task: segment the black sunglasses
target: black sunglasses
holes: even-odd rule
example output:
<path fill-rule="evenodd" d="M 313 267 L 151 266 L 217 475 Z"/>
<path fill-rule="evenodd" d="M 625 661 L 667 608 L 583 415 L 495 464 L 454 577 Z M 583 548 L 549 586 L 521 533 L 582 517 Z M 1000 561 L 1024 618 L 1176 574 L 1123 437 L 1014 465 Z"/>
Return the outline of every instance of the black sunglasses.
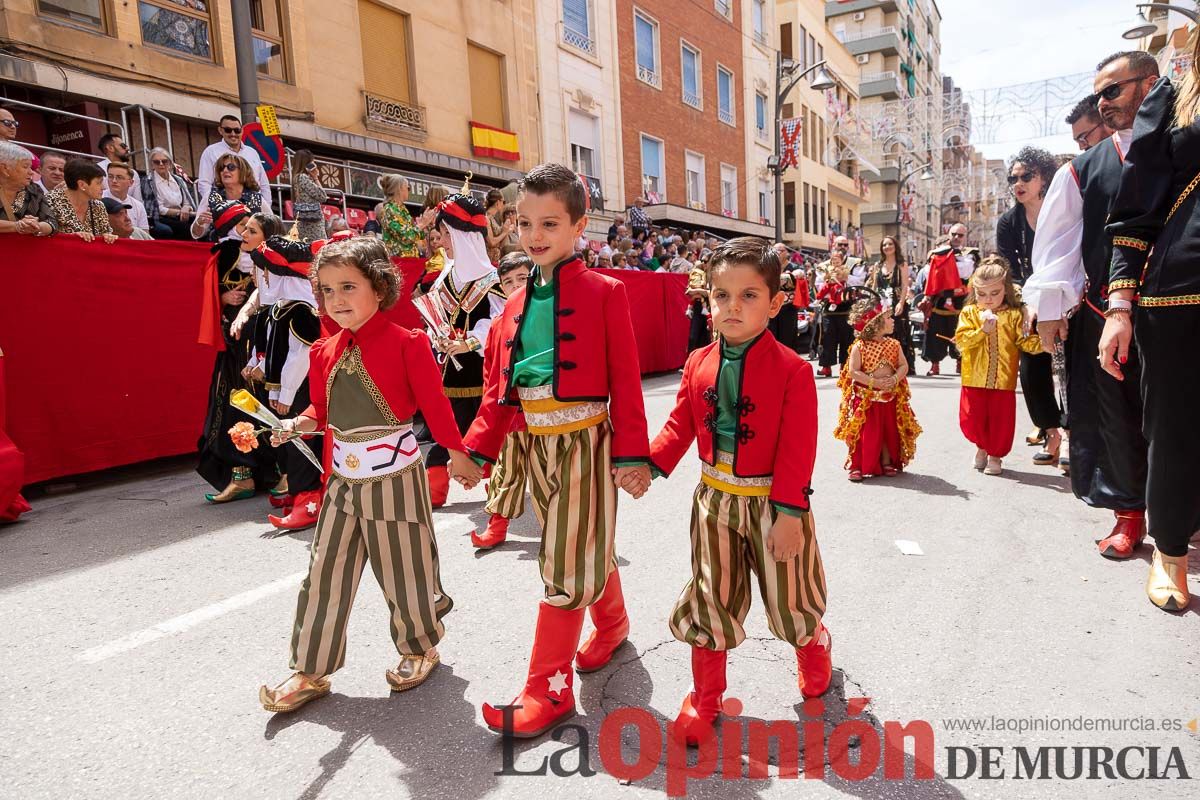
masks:
<path fill-rule="evenodd" d="M 1019 181 L 1023 183 L 1029 183 L 1037 176 L 1031 172 L 1025 172 L 1019 176 L 1015 175 L 1010 175 L 1007 177 L 1007 181 L 1010 186 L 1014 185 Z"/>
<path fill-rule="evenodd" d="M 152 159 L 152 165 L 166 165 L 170 164 L 170 160 L 158 159 Z"/>
<path fill-rule="evenodd" d="M 20 127 L 20 122 L 14 119 L 15 120 L 0 120 L 0 124 L 10 128 L 16 129 Z"/>
<path fill-rule="evenodd" d="M 1101 99 L 1112 101 L 1121 95 L 1123 91 L 1122 87 L 1127 84 L 1143 80 L 1150 76 L 1138 76 L 1113 83 L 1096 93 L 1097 102 Z"/>
<path fill-rule="evenodd" d="M 221 171 L 235 171 L 239 169 L 239 165 L 234 162 L 227 162 L 221 166 Z"/>
<path fill-rule="evenodd" d="M 240 134 L 242 130 L 240 127 L 226 127 L 222 126 L 221 129 L 222 132 L 228 134 Z"/>
<path fill-rule="evenodd" d="M 1101 122 L 1087 131 L 1079 135 L 1074 137 L 1074 141 L 1081 146 L 1086 146 L 1091 135 L 1105 123 Z"/>

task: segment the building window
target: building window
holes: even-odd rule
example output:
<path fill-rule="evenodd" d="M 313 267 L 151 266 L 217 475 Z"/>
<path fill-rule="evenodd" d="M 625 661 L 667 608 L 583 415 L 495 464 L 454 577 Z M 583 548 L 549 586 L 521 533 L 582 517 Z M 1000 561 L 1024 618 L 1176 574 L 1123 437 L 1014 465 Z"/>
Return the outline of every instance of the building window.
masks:
<path fill-rule="evenodd" d="M 784 184 L 784 208 L 783 212 L 784 218 L 784 229 L 786 233 L 796 233 L 796 186 L 794 182 L 788 182 Z"/>
<path fill-rule="evenodd" d="M 40 15 L 60 19 L 79 25 L 95 29 L 100 32 L 107 32 L 106 3 L 102 0 L 38 0 L 37 7 Z"/>
<path fill-rule="evenodd" d="M 188 3 L 165 0 L 139 0 L 139 18 L 143 42 L 197 58 L 211 61 L 213 57 L 210 35 L 211 27 L 211 17 L 206 0 L 194 0 Z"/>
<path fill-rule="evenodd" d="M 284 18 L 280 0 L 250 0 L 250 6 L 254 53 L 257 71 L 262 75 L 282 81 L 289 80 L 284 47 Z"/>
<path fill-rule="evenodd" d="M 766 225 L 771 225 L 774 217 L 774 210 L 769 185 L 766 180 L 760 179 L 758 185 L 758 200 L 759 222 Z"/>
<path fill-rule="evenodd" d="M 792 32 L 792 22 L 780 24 L 780 39 L 779 44 L 781 57 L 790 61 L 793 57 Z"/>
<path fill-rule="evenodd" d="M 814 37 L 809 33 L 807 36 L 807 46 L 805 58 L 805 63 L 806 67 L 814 65 L 816 62 L 816 46 Z"/>
<path fill-rule="evenodd" d="M 647 200 L 653 203 L 666 202 L 663 144 L 662 140 L 642 134 L 641 139 L 642 173 L 642 191 Z"/>
<path fill-rule="evenodd" d="M 635 12 L 634 19 L 636 50 L 637 78 L 657 88 L 661 88 L 661 73 L 659 67 L 659 31 L 657 23 L 639 12 Z"/>
<path fill-rule="evenodd" d="M 505 128 L 507 123 L 504 84 L 504 57 L 468 41 L 468 64 L 470 84 L 472 120 L 499 128 Z"/>
<path fill-rule="evenodd" d="M 599 142 L 597 118 L 572 109 L 568 116 L 568 130 L 572 167 L 575 172 L 589 177 L 598 178 L 600 170 L 598 162 Z"/>
<path fill-rule="evenodd" d="M 798 43 L 799 55 L 798 53 L 799 69 L 803 70 L 807 68 L 806 49 L 806 40 L 809 39 L 806 28 L 802 25 L 799 32 Z"/>
<path fill-rule="evenodd" d="M 738 215 L 738 208 L 737 195 L 738 191 L 737 168 L 723 163 L 720 168 L 720 182 L 722 209 L 722 214 L 735 219 Z"/>
<path fill-rule="evenodd" d="M 590 55 L 596 55 L 596 47 L 590 24 L 590 0 L 562 0 L 563 30 L 563 42 Z"/>
<path fill-rule="evenodd" d="M 728 19 L 732 19 L 732 8 L 733 4 L 732 0 L 714 0 L 714 7 L 719 14 Z"/>
<path fill-rule="evenodd" d="M 820 224 L 819 233 L 824 237 L 827 233 L 827 202 L 825 190 L 819 190 L 819 202 Z M 815 186 L 814 188 L 814 195 L 818 194 Z"/>
<path fill-rule="evenodd" d="M 756 135 L 762 139 L 767 139 L 767 97 L 761 93 L 756 92 L 755 97 L 755 119 Z"/>
<path fill-rule="evenodd" d="M 756 41 L 761 44 L 767 44 L 767 39 L 765 23 L 766 17 L 765 0 L 752 0 L 752 24 L 753 34 Z"/>
<path fill-rule="evenodd" d="M 415 104 L 416 98 L 412 89 L 410 20 L 408 16 L 366 0 L 358 0 L 359 28 L 362 52 L 365 91 L 395 101 L 408 104 Z"/>
<path fill-rule="evenodd" d="M 690 151 L 685 151 L 685 179 L 687 194 L 687 202 L 690 207 L 701 210 L 706 208 L 705 196 L 705 179 L 704 156 Z"/>
<path fill-rule="evenodd" d="M 810 205 L 810 187 L 806 182 L 803 186 L 804 223 L 804 233 L 808 234 L 812 232 L 811 224 Z"/>
<path fill-rule="evenodd" d="M 721 122 L 736 127 L 734 104 L 734 78 L 733 73 L 723 67 L 718 66 L 717 75 L 718 101 L 718 116 Z"/>
<path fill-rule="evenodd" d="M 700 69 L 700 56 L 699 51 L 687 44 L 681 43 L 681 63 L 682 101 L 698 109 L 702 108 Z"/>

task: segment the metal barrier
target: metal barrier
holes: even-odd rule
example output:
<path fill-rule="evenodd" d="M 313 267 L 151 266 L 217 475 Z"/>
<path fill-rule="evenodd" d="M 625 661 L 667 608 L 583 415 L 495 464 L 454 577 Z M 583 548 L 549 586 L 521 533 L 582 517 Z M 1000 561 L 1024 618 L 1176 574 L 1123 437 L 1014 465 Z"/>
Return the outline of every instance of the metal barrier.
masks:
<path fill-rule="evenodd" d="M 150 139 L 145 118 L 147 113 L 163 122 L 166 130 L 167 148 L 173 159 L 174 155 L 173 139 L 171 121 L 167 116 L 155 110 L 139 104 L 132 104 L 121 108 L 120 112 L 124 128 L 128 130 L 128 113 L 133 110 L 137 110 L 140 129 L 140 141 L 141 147 L 135 151 L 131 151 L 132 166 L 136 169 L 136 159 L 132 157 L 136 154 L 142 155 L 145 172 L 150 173 L 149 153 L 152 148 L 148 144 Z M 125 136 L 125 141 L 128 147 L 129 139 Z"/>
<path fill-rule="evenodd" d="M 127 128 L 121 123 L 115 122 L 100 118 L 18 100 L 5 97 L 3 101 L 6 106 L 24 108 L 66 117 L 86 120 L 117 129 L 124 140 L 128 141 Z M 35 145 L 17 140 L 16 143 L 36 151 L 53 151 L 98 161 L 103 160 L 104 156 L 91 153 L 86 153 L 52 145 Z"/>

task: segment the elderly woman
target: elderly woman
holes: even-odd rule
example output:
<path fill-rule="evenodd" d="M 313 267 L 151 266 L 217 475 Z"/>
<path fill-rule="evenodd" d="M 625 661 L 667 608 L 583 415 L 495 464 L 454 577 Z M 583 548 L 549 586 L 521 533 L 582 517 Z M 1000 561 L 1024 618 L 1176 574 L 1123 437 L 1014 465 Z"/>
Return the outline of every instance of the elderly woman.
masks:
<path fill-rule="evenodd" d="M 187 240 L 191 238 L 189 229 L 197 203 L 183 178 L 176 172 L 174 159 L 168 151 L 161 147 L 155 147 L 150 154 L 151 169 L 141 184 L 143 198 L 152 234 L 157 239 Z"/>
<path fill-rule="evenodd" d="M 106 173 L 93 162 L 83 159 L 71 159 L 66 165 L 64 172 L 65 182 L 46 195 L 61 232 L 76 235 L 89 243 L 99 236 L 107 243 L 115 242 L 118 238 L 112 230 L 106 208 L 102 201 L 105 185 Z"/>
<path fill-rule="evenodd" d="M 31 188 L 33 154 L 25 148 L 9 142 L 0 143 L 0 233 L 12 233 L 24 235 L 47 236 L 57 231 L 57 222 L 44 194 L 35 187 Z"/>
<path fill-rule="evenodd" d="M 298 234 L 302 240 L 316 241 L 327 238 L 326 225 L 321 206 L 327 199 L 327 192 L 319 183 L 317 165 L 311 152 L 307 150 L 299 150 L 294 154 L 291 167 L 292 175 L 292 196 Z"/>
<path fill-rule="evenodd" d="M 405 204 L 410 194 L 410 188 L 408 179 L 396 174 L 387 174 L 378 178 L 378 185 L 386 198 L 380 220 L 383 242 L 389 254 L 393 257 L 420 257 L 419 246 L 421 234 Z"/>
<path fill-rule="evenodd" d="M 236 201 L 245 205 L 253 214 L 262 210 L 262 195 L 251 165 L 244 158 L 232 153 L 225 153 L 219 157 L 216 163 L 214 181 L 209 196 L 201 199 L 196 217 L 191 226 L 192 238 L 201 239 L 207 238 L 214 241 L 223 237 L 218 237 L 213 230 L 213 215 L 209 208 L 230 201 Z"/>

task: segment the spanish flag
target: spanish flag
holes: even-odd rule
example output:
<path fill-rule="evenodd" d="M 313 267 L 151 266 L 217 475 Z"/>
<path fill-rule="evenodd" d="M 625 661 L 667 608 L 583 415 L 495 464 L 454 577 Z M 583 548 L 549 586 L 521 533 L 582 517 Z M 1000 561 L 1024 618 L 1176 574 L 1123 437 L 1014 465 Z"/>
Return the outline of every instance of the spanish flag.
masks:
<path fill-rule="evenodd" d="M 473 121 L 470 122 L 473 154 L 479 157 L 516 161 L 520 159 L 518 140 L 516 133 Z"/>

